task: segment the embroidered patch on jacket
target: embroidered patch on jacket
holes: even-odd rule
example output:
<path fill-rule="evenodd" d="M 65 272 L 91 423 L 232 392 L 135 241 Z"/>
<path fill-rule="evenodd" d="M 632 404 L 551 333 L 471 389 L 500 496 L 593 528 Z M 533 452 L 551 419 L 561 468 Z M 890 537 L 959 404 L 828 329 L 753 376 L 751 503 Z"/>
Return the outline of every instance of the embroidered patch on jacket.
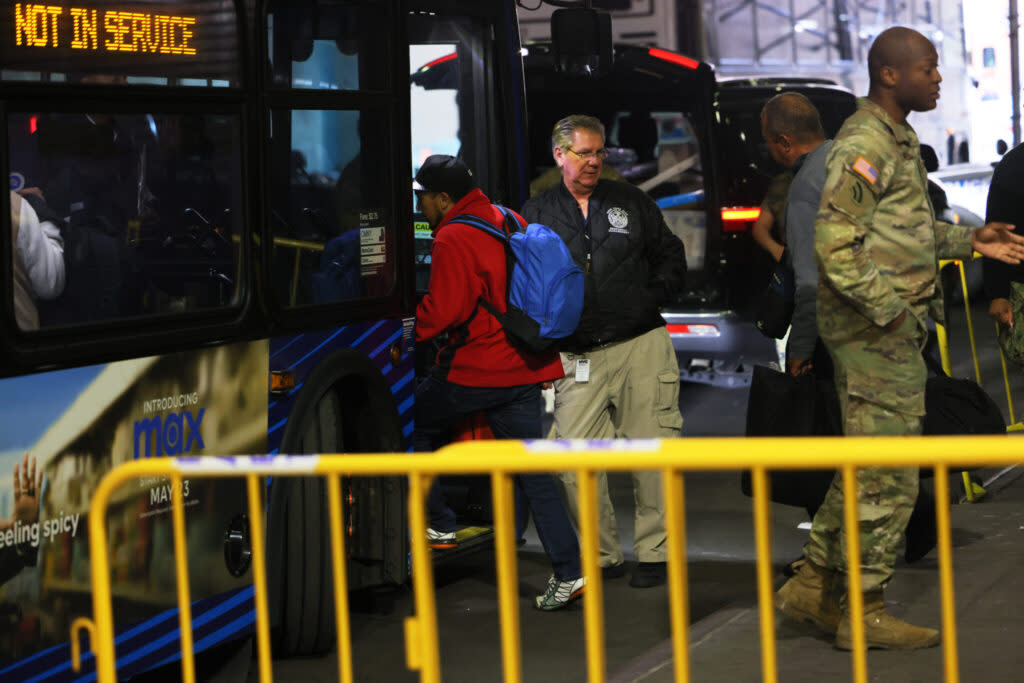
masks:
<path fill-rule="evenodd" d="M 852 166 L 852 169 L 868 181 L 872 185 L 876 184 L 879 174 L 878 170 L 862 156 L 859 156 Z"/>
<path fill-rule="evenodd" d="M 614 207 L 607 210 L 607 217 L 610 225 L 609 232 L 612 233 L 629 234 L 629 230 L 627 229 L 628 221 L 628 212 L 624 209 L 618 207 Z"/>
<path fill-rule="evenodd" d="M 858 220 L 872 211 L 877 201 L 872 189 L 865 178 L 850 169 L 844 169 L 841 177 L 832 191 L 828 198 L 828 204 L 831 208 Z"/>

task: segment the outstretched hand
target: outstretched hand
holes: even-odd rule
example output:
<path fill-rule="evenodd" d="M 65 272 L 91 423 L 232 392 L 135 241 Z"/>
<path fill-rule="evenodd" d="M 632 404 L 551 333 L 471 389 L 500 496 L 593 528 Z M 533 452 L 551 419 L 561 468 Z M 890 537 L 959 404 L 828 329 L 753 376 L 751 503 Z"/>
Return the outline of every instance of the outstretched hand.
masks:
<path fill-rule="evenodd" d="M 1013 232 L 1015 225 L 1001 222 L 990 222 L 981 228 L 975 229 L 972 235 L 972 248 L 987 257 L 997 259 L 1012 264 L 1019 264 L 1024 258 L 1024 237 Z"/>
<path fill-rule="evenodd" d="M 13 518 L 9 520 L 0 519 L 0 531 L 4 531 L 14 526 L 15 520 L 20 521 L 24 524 L 30 524 L 38 521 L 39 492 L 41 488 L 43 475 L 41 470 L 37 472 L 35 460 L 26 451 L 20 465 L 16 462 L 13 472 L 13 481 L 14 503 Z"/>
<path fill-rule="evenodd" d="M 996 298 L 991 301 L 988 313 L 996 322 L 1004 324 L 1012 328 L 1014 326 L 1013 319 L 1013 312 L 1011 303 L 1008 299 L 1002 298 Z"/>

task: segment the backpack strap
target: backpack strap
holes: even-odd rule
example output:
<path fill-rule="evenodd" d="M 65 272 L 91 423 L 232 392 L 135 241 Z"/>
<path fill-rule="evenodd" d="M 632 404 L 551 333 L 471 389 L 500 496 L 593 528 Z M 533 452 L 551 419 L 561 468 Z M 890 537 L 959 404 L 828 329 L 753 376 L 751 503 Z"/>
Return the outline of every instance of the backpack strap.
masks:
<path fill-rule="evenodd" d="M 507 232 L 503 232 L 496 226 L 476 216 L 468 214 L 459 214 L 449 220 L 447 224 L 458 223 L 474 227 L 501 241 L 505 248 L 506 258 L 506 299 L 511 291 L 511 284 L 512 270 L 515 263 L 515 258 L 510 246 L 509 237 L 510 233 L 520 231 L 521 227 L 510 211 L 499 205 L 492 205 L 500 210 L 504 218 Z M 484 307 L 498 322 L 503 324 L 503 315 L 489 302 L 481 296 L 478 300 L 478 304 Z M 513 226 L 509 225 L 510 220 Z"/>
<path fill-rule="evenodd" d="M 474 227 L 483 231 L 495 238 L 503 242 L 507 242 L 507 235 L 494 225 L 476 216 L 468 214 L 460 214 L 449 220 L 448 224 L 459 223 Z"/>

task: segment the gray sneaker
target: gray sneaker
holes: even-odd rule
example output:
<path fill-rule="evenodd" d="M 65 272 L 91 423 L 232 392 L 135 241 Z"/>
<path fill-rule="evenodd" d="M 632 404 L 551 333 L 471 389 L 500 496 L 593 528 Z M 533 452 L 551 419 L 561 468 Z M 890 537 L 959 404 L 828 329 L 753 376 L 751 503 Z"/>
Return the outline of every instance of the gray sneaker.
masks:
<path fill-rule="evenodd" d="M 553 611 L 564 607 L 580 597 L 584 593 L 585 579 L 582 577 L 570 580 L 561 580 L 552 575 L 549 580 L 544 594 L 536 597 L 535 604 L 538 609 L 544 611 Z"/>
<path fill-rule="evenodd" d="M 451 549 L 457 546 L 456 532 L 443 532 L 437 531 L 431 528 L 427 528 L 427 536 L 428 546 L 435 549 Z"/>

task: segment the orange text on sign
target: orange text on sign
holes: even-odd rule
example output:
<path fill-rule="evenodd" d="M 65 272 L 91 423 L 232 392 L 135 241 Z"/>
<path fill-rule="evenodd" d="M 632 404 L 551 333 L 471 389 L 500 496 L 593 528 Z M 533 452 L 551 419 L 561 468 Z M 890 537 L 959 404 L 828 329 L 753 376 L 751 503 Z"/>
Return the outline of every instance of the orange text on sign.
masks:
<path fill-rule="evenodd" d="M 17 46 L 79 49 L 137 53 L 196 55 L 196 49 L 192 45 L 196 17 L 164 15 L 112 10 L 103 11 L 78 7 L 64 8 L 59 6 L 15 3 L 15 42 Z"/>

